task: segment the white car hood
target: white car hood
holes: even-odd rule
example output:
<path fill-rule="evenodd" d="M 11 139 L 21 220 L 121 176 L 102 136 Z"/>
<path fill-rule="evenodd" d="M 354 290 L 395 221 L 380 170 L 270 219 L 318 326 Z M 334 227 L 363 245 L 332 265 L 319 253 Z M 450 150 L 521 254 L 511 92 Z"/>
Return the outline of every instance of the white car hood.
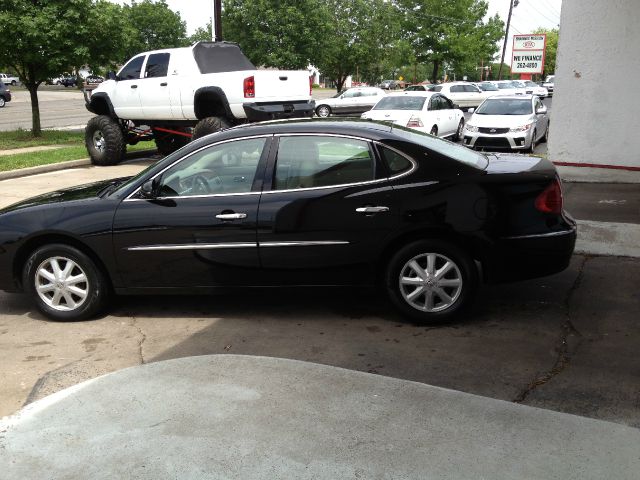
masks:
<path fill-rule="evenodd" d="M 483 115 L 474 113 L 468 123 L 468 125 L 472 125 L 478 127 L 507 128 L 514 128 L 533 122 L 533 115 Z"/>

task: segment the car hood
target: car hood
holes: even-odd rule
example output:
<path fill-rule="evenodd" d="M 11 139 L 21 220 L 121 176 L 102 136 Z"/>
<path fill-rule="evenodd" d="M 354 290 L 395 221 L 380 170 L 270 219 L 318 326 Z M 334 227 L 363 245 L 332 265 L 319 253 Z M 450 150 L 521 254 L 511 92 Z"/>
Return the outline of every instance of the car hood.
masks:
<path fill-rule="evenodd" d="M 500 128 L 513 128 L 521 126 L 533 121 L 533 115 L 530 114 L 526 115 L 486 115 L 474 113 L 467 124 L 479 127 Z"/>
<path fill-rule="evenodd" d="M 40 206 L 50 204 L 57 204 L 67 202 L 89 199 L 95 199 L 110 186 L 120 184 L 129 177 L 108 180 L 57 190 L 33 197 L 27 199 L 11 205 L 0 210 L 0 214 L 36 206 Z"/>

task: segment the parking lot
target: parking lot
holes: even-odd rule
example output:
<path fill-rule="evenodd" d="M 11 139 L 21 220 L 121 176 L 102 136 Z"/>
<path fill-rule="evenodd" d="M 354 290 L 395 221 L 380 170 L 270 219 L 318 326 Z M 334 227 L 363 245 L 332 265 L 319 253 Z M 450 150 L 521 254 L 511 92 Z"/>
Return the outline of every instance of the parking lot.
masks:
<path fill-rule="evenodd" d="M 636 286 L 640 280 L 640 259 L 575 254 L 569 270 L 551 277 L 507 285 L 483 286 L 469 316 L 447 325 L 425 327 L 402 320 L 377 291 L 312 290 L 264 291 L 208 297 L 117 297 L 109 315 L 88 322 L 56 323 L 44 319 L 23 295 L 0 294 L 0 415 L 12 414 L 24 404 L 87 379 L 126 367 L 176 357 L 221 353 L 263 355 L 304 360 L 431 384 L 481 395 L 640 427 L 640 360 L 637 355 L 640 327 L 636 319 L 640 301 Z M 640 203 L 635 186 L 611 186 L 572 184 L 567 187 L 567 206 L 579 220 L 633 219 Z M 107 168 L 81 168 L 0 182 L 3 204 L 65 185 L 130 174 L 144 167 L 141 163 Z"/>

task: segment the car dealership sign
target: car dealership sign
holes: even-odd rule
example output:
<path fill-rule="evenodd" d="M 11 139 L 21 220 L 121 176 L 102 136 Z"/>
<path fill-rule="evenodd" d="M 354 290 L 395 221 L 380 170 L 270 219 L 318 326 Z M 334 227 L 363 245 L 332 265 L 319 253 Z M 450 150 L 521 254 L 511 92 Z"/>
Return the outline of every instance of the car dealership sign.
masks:
<path fill-rule="evenodd" d="M 511 66 L 511 73 L 542 74 L 544 66 L 546 39 L 546 34 L 529 34 L 525 35 L 513 35 L 513 48 Z"/>

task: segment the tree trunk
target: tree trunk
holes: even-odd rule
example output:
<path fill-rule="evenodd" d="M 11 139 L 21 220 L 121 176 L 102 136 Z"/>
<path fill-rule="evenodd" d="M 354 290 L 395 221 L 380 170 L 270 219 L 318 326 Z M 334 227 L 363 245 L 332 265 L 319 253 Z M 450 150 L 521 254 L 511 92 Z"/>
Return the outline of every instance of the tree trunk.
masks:
<path fill-rule="evenodd" d="M 36 136 L 41 136 L 41 127 L 38 96 L 37 93 L 38 85 L 30 82 L 26 84 L 30 94 L 32 114 L 32 135 L 38 137 Z"/>
<path fill-rule="evenodd" d="M 435 83 L 437 83 L 439 71 L 440 61 L 438 60 L 434 60 L 433 62 L 432 81 Z"/>

